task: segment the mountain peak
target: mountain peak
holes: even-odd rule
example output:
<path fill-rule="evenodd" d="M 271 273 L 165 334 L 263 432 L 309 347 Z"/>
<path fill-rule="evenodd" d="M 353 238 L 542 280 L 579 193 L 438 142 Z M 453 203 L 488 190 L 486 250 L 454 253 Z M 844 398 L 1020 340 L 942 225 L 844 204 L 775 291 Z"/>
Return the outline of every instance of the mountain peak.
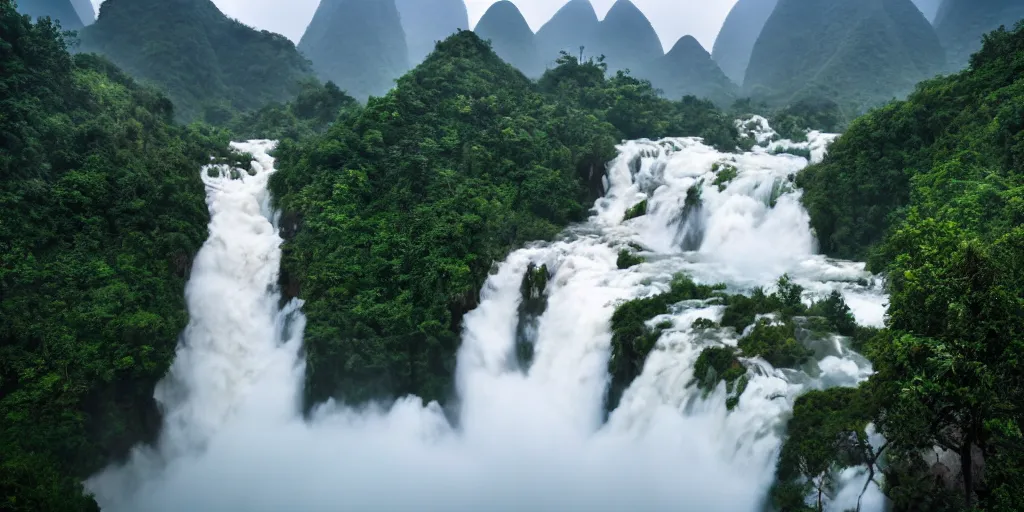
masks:
<path fill-rule="evenodd" d="M 538 48 L 544 61 L 549 64 L 554 62 L 562 50 L 575 55 L 582 46 L 586 50 L 593 50 L 597 45 L 600 22 L 594 7 L 589 0 L 571 0 L 556 12 L 554 16 L 537 31 Z"/>
<path fill-rule="evenodd" d="M 324 0 L 318 8 L 299 44 L 299 49 L 313 64 L 315 70 L 322 79 L 332 81 L 356 99 L 365 100 L 371 96 L 382 95 L 392 88 L 394 81 L 409 69 L 409 52 L 398 9 L 394 0 Z"/>
<path fill-rule="evenodd" d="M 521 71 L 528 76 L 537 77 L 543 72 L 542 61 L 539 56 L 536 39 L 525 18 L 515 4 L 507 0 L 502 0 L 492 5 L 485 13 L 473 31 L 481 38 L 490 41 L 495 52 L 501 58 Z"/>
<path fill-rule="evenodd" d="M 685 35 L 678 40 L 669 52 L 668 55 L 680 55 L 684 54 L 693 55 L 705 55 L 710 59 L 710 53 L 691 35 Z"/>
<path fill-rule="evenodd" d="M 643 68 L 663 56 L 664 52 L 659 36 L 644 13 L 630 0 L 617 0 L 600 25 L 599 43 L 598 47 L 606 56 L 610 71 L 615 71 L 629 68 L 636 69 Z"/>

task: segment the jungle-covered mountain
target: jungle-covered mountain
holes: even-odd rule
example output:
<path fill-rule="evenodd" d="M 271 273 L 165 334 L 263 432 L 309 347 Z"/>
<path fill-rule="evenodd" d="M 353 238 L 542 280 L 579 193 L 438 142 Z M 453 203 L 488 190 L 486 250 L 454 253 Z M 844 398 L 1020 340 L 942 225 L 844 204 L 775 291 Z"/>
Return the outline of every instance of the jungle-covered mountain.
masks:
<path fill-rule="evenodd" d="M 79 30 L 84 27 L 83 19 L 76 10 L 71 0 L 21 0 L 16 3 L 18 11 L 35 19 L 46 16 L 59 21 L 63 30 Z"/>
<path fill-rule="evenodd" d="M 553 66 L 562 51 L 575 56 L 580 57 L 580 48 L 583 47 L 584 57 L 598 57 L 597 51 L 599 46 L 598 38 L 600 27 L 600 21 L 593 6 L 589 0 L 570 0 L 546 23 L 537 31 L 537 45 L 545 66 Z"/>
<path fill-rule="evenodd" d="M 317 74 L 323 81 L 332 81 L 350 95 L 364 102 L 368 97 L 382 95 L 392 88 L 395 80 L 409 69 L 409 51 L 400 16 L 394 0 L 322 0 L 298 46 L 303 55 L 310 59 Z"/>
<path fill-rule="evenodd" d="M 57 28 L 48 21 L 32 25 L 5 0 L 0 5 L 0 252 L 0 509 L 16 511 L 97 511 L 94 501 L 83 495 L 82 480 L 125 455 L 137 443 L 154 439 L 161 420 L 153 395 L 155 383 L 163 377 L 174 356 L 179 335 L 188 321 L 183 294 L 194 254 L 206 238 L 208 217 L 199 167 L 223 152 L 229 135 L 194 126 L 187 128 L 175 124 L 172 102 L 156 90 L 139 84 L 105 60 L 92 54 L 70 55 Z"/>
<path fill-rule="evenodd" d="M 397 88 L 322 135 L 279 149 L 281 169 L 272 179 L 271 188 L 286 213 L 285 288 L 306 301 L 307 407 L 332 396 L 353 403 L 414 393 L 429 401 L 449 398 L 462 316 L 476 305 L 480 288 L 494 262 L 521 243 L 553 236 L 569 222 L 584 218 L 592 200 L 602 192 L 602 170 L 619 140 L 665 133 L 701 135 L 711 142 L 730 148 L 738 143 L 732 121 L 709 103 L 692 99 L 676 103 L 661 99 L 647 83 L 626 76 L 606 78 L 604 66 L 566 56 L 536 84 L 503 60 L 475 33 L 466 31 L 449 38 L 422 64 L 399 80 Z"/>
<path fill-rule="evenodd" d="M 136 79 L 157 86 L 174 102 L 177 119 L 184 121 L 206 118 L 215 121 L 228 118 L 235 111 L 253 110 L 273 101 L 286 101 L 298 94 L 300 83 L 313 73 L 308 62 L 298 53 L 293 43 L 282 36 L 265 31 L 258 31 L 226 16 L 209 0 L 105 0 L 96 23 L 81 31 L 80 51 L 100 53 Z"/>
<path fill-rule="evenodd" d="M 715 41 L 712 52 L 713 59 L 717 62 L 723 72 L 736 84 L 742 86 L 755 42 L 776 5 L 778 0 L 738 0 L 729 13 Z"/>
<path fill-rule="evenodd" d="M 430 52 L 434 50 L 436 43 L 445 39 L 460 30 L 469 30 L 468 12 L 464 0 L 396 0 L 396 5 L 400 15 L 407 42 L 410 66 L 415 66 L 422 62 Z"/>
<path fill-rule="evenodd" d="M 544 69 L 537 44 L 537 39 L 521 12 L 511 1 L 502 0 L 493 4 L 485 13 L 474 29 L 475 33 L 481 38 L 489 41 L 495 53 L 505 61 L 521 71 L 527 76 L 535 78 L 540 76 Z"/>
<path fill-rule="evenodd" d="M 780 456 L 776 506 L 797 511 L 806 504 L 790 500 L 822 477 L 820 470 L 839 461 L 860 460 L 867 470 L 883 457 L 883 489 L 896 510 L 1024 510 L 1024 494 L 1019 492 L 1024 476 L 1023 452 L 1024 400 L 1020 361 L 1024 348 L 1024 116 L 1024 22 L 1011 31 L 1000 30 L 988 35 L 964 72 L 923 82 L 906 101 L 893 102 L 855 121 L 831 147 L 824 162 L 802 171 L 797 180 L 825 254 L 841 257 L 868 258 L 870 268 L 887 274 L 890 302 L 885 330 L 864 348 L 877 372 L 854 393 L 842 390 L 814 393 L 797 401 L 789 439 Z M 878 451 L 836 440 L 864 438 L 869 422 L 887 441 Z"/>
<path fill-rule="evenodd" d="M 945 53 L 932 27 L 911 0 L 779 0 L 754 47 L 744 83 L 745 92 L 753 97 L 784 104 L 808 97 L 820 96 L 837 101 L 848 111 L 856 113 L 909 93 L 917 82 L 938 74 L 944 67 Z"/>
<path fill-rule="evenodd" d="M 664 49 L 657 33 L 643 12 L 630 0 L 617 0 L 600 24 L 597 49 L 592 55 L 604 54 L 610 71 L 630 69 L 636 74 L 643 74 L 656 61 L 664 55 Z"/>
<path fill-rule="evenodd" d="M 710 99 L 717 104 L 725 106 L 730 105 L 737 97 L 738 89 L 721 70 L 704 47 L 693 36 L 684 36 L 675 45 L 670 52 L 656 62 L 647 72 L 645 78 L 649 79 L 655 87 L 661 89 L 668 99 L 677 99 L 690 95 Z"/>
<path fill-rule="evenodd" d="M 944 0 L 935 19 L 935 27 L 942 43 L 947 51 L 950 70 L 957 71 L 968 65 L 970 56 L 981 48 L 983 35 L 1002 26 L 1012 27 L 1024 17 L 1024 3 L 1017 0 Z"/>

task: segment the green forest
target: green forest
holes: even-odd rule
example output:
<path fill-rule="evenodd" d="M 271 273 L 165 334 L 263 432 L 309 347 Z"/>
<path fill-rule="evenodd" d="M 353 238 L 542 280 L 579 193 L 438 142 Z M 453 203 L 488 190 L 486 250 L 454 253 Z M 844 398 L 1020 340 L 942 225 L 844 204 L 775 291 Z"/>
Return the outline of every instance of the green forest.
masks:
<path fill-rule="evenodd" d="M 7 1 L 0 2 L 0 141 L 0 455 L 0 510 L 71 511 L 96 509 L 95 503 L 83 495 L 80 480 L 127 454 L 134 444 L 154 439 L 161 422 L 152 391 L 169 367 L 179 335 L 187 322 L 183 293 L 193 257 L 205 239 L 208 216 L 202 182 L 197 179 L 200 166 L 225 152 L 229 134 L 206 127 L 175 125 L 173 104 L 158 91 L 140 85 L 107 61 L 93 55 L 70 55 L 59 29 L 45 17 L 34 25 Z"/>
<path fill-rule="evenodd" d="M 199 168 L 211 162 L 235 162 L 227 149 L 229 139 L 279 138 L 271 190 L 282 215 L 282 290 L 306 303 L 304 411 L 331 398 L 354 406 L 411 394 L 446 404 L 451 398 L 463 316 L 474 308 L 494 263 L 531 240 L 550 240 L 571 223 L 583 220 L 604 190 L 603 169 L 621 140 L 696 135 L 725 152 L 745 147 L 732 120 L 738 115 L 766 111 L 781 135 L 800 138 L 806 128 L 844 131 L 823 162 L 801 171 L 796 180 L 823 254 L 864 262 L 885 278 L 890 301 L 885 329 L 858 327 L 840 293 L 803 303 L 804 290 L 782 275 L 774 291 L 737 295 L 676 275 L 665 294 L 620 304 L 611 320 L 609 411 L 640 372 L 662 331 L 644 324 L 683 300 L 716 301 L 726 307 L 722 322 L 698 319 L 695 329 L 752 329 L 735 349 L 707 349 L 699 356 L 693 385 L 708 393 L 725 380 L 730 411 L 748 384 L 740 357 L 758 356 L 780 368 L 799 368 L 811 357 L 799 337 L 838 333 L 872 361 L 876 373 L 860 387 L 811 392 L 797 400 L 767 505 L 781 511 L 821 510 L 805 498 L 834 491 L 837 468 L 863 466 L 877 478 L 896 511 L 1024 511 L 1024 365 L 1024 24 L 989 33 L 965 71 L 920 82 L 905 100 L 892 101 L 848 122 L 869 101 L 799 94 L 768 107 L 745 99 L 726 111 L 693 95 L 669 101 L 649 81 L 609 70 L 603 58 L 581 60 L 565 53 L 535 81 L 499 58 L 489 43 L 467 30 L 451 36 L 383 96 L 365 98 L 312 77 L 310 65 L 283 36 L 253 30 L 212 11 L 207 0 L 188 0 L 208 29 L 182 14 L 163 37 L 147 32 L 126 0 L 108 0 L 98 23 L 77 36 L 50 20 L 19 14 L 11 0 L 0 3 L 0 511 L 98 511 L 80 482 L 112 462 L 123 461 L 133 446 L 156 440 L 162 419 L 152 392 L 173 361 L 179 337 L 188 320 L 183 292 L 209 220 Z M 140 54 L 96 29 L 105 23 L 131 26 L 118 33 L 156 42 Z M 934 472 L 935 446 L 962 463 L 955 477 Z M 543 267 L 529 272 L 522 288 L 537 301 L 549 276 Z M 624 270 L 644 260 L 625 250 L 617 262 Z M 868 442 L 871 431 L 885 436 L 881 448 Z M 244 46 L 249 59 L 226 58 Z M 913 70 L 902 83 L 931 75 Z M 645 202 L 628 215 L 646 214 Z"/>
<path fill-rule="evenodd" d="M 830 485 L 821 475 L 838 462 L 864 464 L 884 475 L 885 490 L 897 510 L 1021 510 L 1024 506 L 1024 464 L 1019 457 L 1024 449 L 1024 373 L 1021 365 L 1024 352 L 1024 23 L 990 33 L 965 72 L 920 83 L 906 101 L 895 101 L 854 121 L 823 162 L 800 173 L 798 180 L 824 253 L 838 257 L 867 259 L 871 268 L 888 276 L 889 306 L 887 328 L 869 341 L 865 349 L 877 372 L 862 388 L 809 394 L 798 401 L 789 436 L 780 461 L 777 504 L 788 510 L 802 510 L 800 486 Z M 960 481 L 942 481 L 921 455 L 935 445 L 956 454 L 961 462 Z M 863 430 L 871 422 L 888 441 L 881 453 L 874 453 Z M 850 435 L 861 441 L 851 444 L 838 441 Z"/>

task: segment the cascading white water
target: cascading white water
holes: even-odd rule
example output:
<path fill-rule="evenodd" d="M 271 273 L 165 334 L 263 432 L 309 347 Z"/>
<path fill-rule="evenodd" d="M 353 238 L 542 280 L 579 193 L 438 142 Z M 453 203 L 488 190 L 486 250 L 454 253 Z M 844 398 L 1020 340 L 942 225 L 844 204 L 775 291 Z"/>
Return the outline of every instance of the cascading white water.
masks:
<path fill-rule="evenodd" d="M 720 318 L 721 306 L 683 305 L 651 322 L 671 322 L 640 374 L 606 422 L 603 404 L 611 339 L 609 322 L 617 303 L 665 291 L 672 276 L 684 271 L 703 284 L 723 282 L 736 292 L 769 285 L 785 272 L 814 295 L 841 290 L 861 324 L 881 325 L 886 299 L 864 265 L 817 257 L 807 215 L 787 180 L 808 162 L 797 156 L 769 154 L 772 147 L 803 147 L 820 159 L 830 136 L 811 132 L 808 144 L 769 143 L 771 133 L 762 119 L 753 120 L 751 135 L 766 145 L 744 154 L 724 154 L 693 139 L 626 142 L 609 168 L 608 191 L 587 223 L 569 229 L 560 240 L 514 251 L 481 290 L 481 306 L 466 316 L 457 372 L 460 425 L 452 428 L 438 406 L 410 397 L 385 406 L 356 410 L 325 404 L 307 422 L 298 411 L 303 368 L 299 348 L 303 319 L 297 302 L 279 310 L 276 286 L 281 241 L 274 226 L 265 184 L 273 169 L 270 141 L 234 145 L 256 157 L 253 175 L 217 168 L 213 178 L 204 170 L 211 212 L 210 237 L 196 261 L 187 296 L 192 318 L 171 373 L 156 393 L 168 416 L 159 446 L 137 451 L 127 465 L 110 469 L 86 482 L 106 510 L 202 510 L 563 511 L 760 510 L 772 478 L 786 418 L 797 396 L 809 389 L 855 384 L 870 375 L 870 364 L 838 341 L 823 350 L 815 371 L 778 370 L 754 360 L 750 383 L 734 411 L 726 410 L 724 384 L 706 399 L 690 384 L 695 360 L 705 345 L 738 343 L 727 331 L 708 337 L 689 328 L 697 317 Z M 534 358 L 525 370 L 515 362 L 521 283 L 530 263 L 547 265 L 553 276 L 547 288 L 547 307 L 536 323 Z M 851 469 L 843 478 L 850 483 L 830 506 L 838 511 L 855 503 L 864 476 Z M 648 262 L 626 270 L 617 269 L 617 251 L 630 245 L 642 247 Z M 647 198 L 649 215 L 623 222 L 626 209 Z M 713 169 L 737 168 L 737 176 L 719 189 Z M 701 205 L 687 207 L 687 192 L 701 181 Z M 875 491 L 866 498 L 864 510 L 881 508 Z"/>

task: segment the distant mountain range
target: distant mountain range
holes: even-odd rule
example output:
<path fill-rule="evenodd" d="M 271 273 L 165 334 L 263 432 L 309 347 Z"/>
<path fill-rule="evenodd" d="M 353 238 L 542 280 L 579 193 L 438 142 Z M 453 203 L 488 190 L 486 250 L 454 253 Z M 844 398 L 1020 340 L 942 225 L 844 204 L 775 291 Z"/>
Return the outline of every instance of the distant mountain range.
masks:
<path fill-rule="evenodd" d="M 288 100 L 298 93 L 301 81 L 312 78 L 312 69 L 291 41 L 280 35 L 253 29 L 224 15 L 210 0 L 106 0 L 96 23 L 82 30 L 80 51 L 101 53 L 137 79 L 161 88 L 174 103 L 178 120 L 224 117 L 226 111 L 256 109 L 270 102 Z"/>
<path fill-rule="evenodd" d="M 961 69 L 967 65 L 971 55 L 981 48 L 983 35 L 1004 25 L 1011 30 L 1016 23 L 1024 18 L 1024 0 L 943 0 L 935 19 L 935 26 L 942 43 L 948 52 L 949 62 L 949 69 L 953 71 Z"/>
<path fill-rule="evenodd" d="M 648 17 L 630 0 L 616 0 L 602 21 L 589 0 L 570 0 L 535 34 L 514 2 L 502 0 L 491 5 L 474 29 L 500 57 L 534 79 L 553 66 L 562 51 L 585 59 L 603 57 L 609 73 L 627 70 L 635 77 L 647 79 L 669 99 L 693 94 L 725 106 L 744 96 L 778 105 L 810 98 L 834 101 L 853 113 L 908 93 L 919 80 L 965 67 L 971 53 L 979 48 L 982 34 L 1024 18 L 1024 0 L 738 0 L 725 21 L 710 54 L 693 36 L 682 37 L 667 54 Z M 439 42 L 470 25 L 464 0 L 322 0 L 297 47 L 281 36 L 251 28 L 224 16 L 210 0 L 106 0 L 96 24 L 90 0 L 22 0 L 19 9 L 26 14 L 57 18 L 65 29 L 80 30 L 81 50 L 104 54 L 129 73 L 164 90 L 175 103 L 180 120 L 216 117 L 218 109 L 249 110 L 294 96 L 301 82 L 314 76 L 333 82 L 358 100 L 385 94 L 404 73 L 424 60 Z"/>
<path fill-rule="evenodd" d="M 63 29 L 68 30 L 79 30 L 85 26 L 83 18 L 76 9 L 76 4 L 80 4 L 82 0 L 38 0 L 21 0 L 17 2 L 18 12 L 28 15 L 35 19 L 42 17 L 49 17 L 58 21 Z"/>
<path fill-rule="evenodd" d="M 485 13 L 474 30 L 479 37 L 490 42 L 493 49 L 498 56 L 530 77 L 536 78 L 543 72 L 544 66 L 537 45 L 537 40 L 523 15 L 513 3 L 507 0 L 502 0 L 493 4 Z"/>
<path fill-rule="evenodd" d="M 726 75 L 736 84 L 742 85 L 754 46 L 765 24 L 775 8 L 778 0 L 738 0 L 726 18 L 714 44 L 712 54 L 715 61 Z"/>
<path fill-rule="evenodd" d="M 410 68 L 408 46 L 398 9 L 394 0 L 322 0 L 297 48 L 311 61 L 316 72 L 323 80 L 330 80 L 357 99 L 365 100 L 370 96 L 381 96 L 391 89 L 395 80 Z"/>
<path fill-rule="evenodd" d="M 754 47 L 744 82 L 744 93 L 779 103 L 786 103 L 809 97 L 829 98 L 855 112 L 904 95 L 912 90 L 916 83 L 942 72 L 947 58 L 934 30 L 917 7 L 909 0 L 780 0 L 766 23 Z"/>
<path fill-rule="evenodd" d="M 468 12 L 464 0 L 397 0 L 396 5 L 400 15 L 408 47 L 408 56 L 410 64 L 414 66 L 423 61 L 434 49 L 437 42 L 442 41 L 460 30 L 469 30 Z"/>

